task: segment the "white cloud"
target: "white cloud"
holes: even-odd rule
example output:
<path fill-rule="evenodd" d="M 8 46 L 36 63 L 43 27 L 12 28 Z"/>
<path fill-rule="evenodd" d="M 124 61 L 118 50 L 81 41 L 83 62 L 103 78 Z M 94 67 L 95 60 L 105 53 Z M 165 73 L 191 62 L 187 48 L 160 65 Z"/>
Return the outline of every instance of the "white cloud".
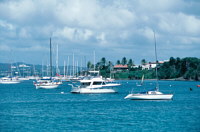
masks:
<path fill-rule="evenodd" d="M 0 20 L 0 29 L 1 27 L 9 30 L 15 30 L 15 26 L 10 23 L 8 23 L 2 20 Z"/>
<path fill-rule="evenodd" d="M 35 9 L 33 1 L 27 0 L 22 0 L 18 1 L 8 1 L 7 3 L 3 4 L 1 4 L 1 8 L 2 6 L 7 9 L 7 12 L 3 12 L 7 14 L 4 15 L 8 15 L 10 18 L 10 19 L 19 21 L 23 21 L 29 17 L 30 17 L 31 14 L 35 12 Z"/>
<path fill-rule="evenodd" d="M 19 37 L 22 38 L 27 38 L 31 37 L 27 30 L 24 28 L 22 28 L 19 32 Z"/>
<path fill-rule="evenodd" d="M 200 34 L 200 19 L 197 18 L 191 15 L 187 15 L 182 13 L 175 14 L 177 13 L 168 13 L 166 14 L 161 14 L 159 15 L 160 21 L 158 25 L 159 25 L 159 28 L 165 32 L 167 32 L 166 31 L 170 33 L 177 34 L 195 35 Z"/>
<path fill-rule="evenodd" d="M 186 44 L 194 45 L 197 44 L 199 45 L 200 41 L 200 38 L 198 37 L 191 37 L 183 36 L 185 37 L 180 36 L 179 38 L 181 43 Z"/>
<path fill-rule="evenodd" d="M 177 47 L 182 47 L 190 45 L 190 48 L 196 49 L 200 48 L 196 43 L 199 43 L 200 29 L 200 18 L 197 12 L 199 9 L 190 2 L 182 0 L 150 0 L 113 0 L 109 1 L 105 0 L 58 0 L 60 1 L 52 0 L 17 0 L 19 1 L 12 0 L 0 2 L 0 38 L 2 42 L 7 44 L 6 48 L 4 44 L 4 49 L 8 49 L 10 47 L 15 47 L 12 45 L 18 45 L 19 51 L 21 48 L 21 54 L 24 51 L 38 51 L 42 52 L 43 44 L 46 43 L 44 39 L 48 39 L 50 36 L 55 37 L 54 41 L 58 41 L 63 46 L 62 50 L 68 48 L 69 52 L 73 50 L 72 48 L 80 48 L 80 44 L 83 52 L 87 52 L 88 47 L 92 49 L 97 48 L 101 51 L 100 55 L 110 56 L 110 53 L 104 52 L 104 48 L 108 48 L 118 52 L 122 51 L 121 53 L 132 56 L 130 49 L 135 46 L 139 57 L 141 48 L 149 49 L 150 43 L 152 44 L 153 40 L 153 28 L 156 32 L 156 37 L 161 44 L 160 47 L 163 48 L 167 46 L 168 49 L 175 50 L 174 45 Z M 70 43 L 66 46 L 66 41 Z M 200 2 L 195 2 L 199 4 Z M 118 57 L 114 55 L 113 57 Z"/>
<path fill-rule="evenodd" d="M 153 29 L 149 28 L 150 27 L 146 27 L 144 28 L 139 30 L 138 32 L 146 38 L 152 41 L 153 39 L 154 41 L 154 35 L 153 37 L 154 33 L 153 35 Z"/>
<path fill-rule="evenodd" d="M 64 27 L 63 29 L 59 29 L 53 33 L 53 36 L 56 37 L 61 37 L 69 39 L 71 41 L 76 41 L 78 40 L 83 41 L 84 39 L 84 41 L 89 39 L 93 34 L 93 32 L 91 30 L 85 29 L 72 28 L 68 27 Z"/>

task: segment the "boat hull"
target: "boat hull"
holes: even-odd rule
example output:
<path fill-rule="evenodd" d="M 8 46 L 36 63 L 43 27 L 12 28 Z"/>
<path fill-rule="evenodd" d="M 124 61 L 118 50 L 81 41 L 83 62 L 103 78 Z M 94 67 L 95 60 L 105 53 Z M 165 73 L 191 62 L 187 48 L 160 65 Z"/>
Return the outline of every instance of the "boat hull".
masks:
<path fill-rule="evenodd" d="M 36 87 L 36 89 L 54 89 L 58 87 L 60 85 L 35 85 Z"/>
<path fill-rule="evenodd" d="M 143 94 L 130 94 L 126 96 L 125 99 L 138 100 L 171 100 L 173 98 L 173 94 L 164 94 L 156 95 L 158 94 L 153 95 Z"/>
<path fill-rule="evenodd" d="M 0 84 L 16 84 L 20 83 L 20 81 L 0 81 Z"/>
<path fill-rule="evenodd" d="M 112 89 L 102 89 L 94 88 L 96 89 L 84 88 L 78 88 L 76 89 L 72 89 L 71 93 L 87 94 L 99 94 L 103 93 L 101 94 L 106 93 L 116 93 L 116 91 Z"/>

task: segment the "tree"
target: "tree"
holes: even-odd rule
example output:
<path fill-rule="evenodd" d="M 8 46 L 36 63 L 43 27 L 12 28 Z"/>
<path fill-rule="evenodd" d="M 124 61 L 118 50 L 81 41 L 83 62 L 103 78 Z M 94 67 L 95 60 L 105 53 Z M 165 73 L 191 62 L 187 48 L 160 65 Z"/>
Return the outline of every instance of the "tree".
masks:
<path fill-rule="evenodd" d="M 126 57 L 123 57 L 122 60 L 122 65 L 126 65 L 127 64 L 127 60 Z"/>
<path fill-rule="evenodd" d="M 116 64 L 118 65 L 121 64 L 120 60 L 117 60 Z"/>
<path fill-rule="evenodd" d="M 101 63 L 104 67 L 106 64 L 106 60 L 104 56 L 101 60 Z"/>
<path fill-rule="evenodd" d="M 129 59 L 128 64 L 130 66 L 134 65 L 133 60 L 131 59 Z"/>
<path fill-rule="evenodd" d="M 90 71 L 92 67 L 92 63 L 90 61 L 87 63 L 87 67 Z"/>
<path fill-rule="evenodd" d="M 169 63 L 170 65 L 174 65 L 176 61 L 173 57 L 170 57 Z"/>
<path fill-rule="evenodd" d="M 141 62 L 142 66 L 143 65 L 148 62 L 144 59 L 142 59 Z"/>

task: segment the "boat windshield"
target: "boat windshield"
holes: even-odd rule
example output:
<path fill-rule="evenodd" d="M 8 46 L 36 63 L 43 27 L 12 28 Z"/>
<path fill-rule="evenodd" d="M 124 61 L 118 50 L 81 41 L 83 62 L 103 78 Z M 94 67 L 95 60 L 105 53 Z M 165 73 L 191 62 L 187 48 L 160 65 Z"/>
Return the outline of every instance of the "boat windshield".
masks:
<path fill-rule="evenodd" d="M 81 87 L 83 87 L 90 86 L 90 82 L 83 82 L 85 83 L 81 83 Z"/>
<path fill-rule="evenodd" d="M 93 85 L 102 85 L 102 82 L 98 82 L 97 81 L 93 82 Z"/>

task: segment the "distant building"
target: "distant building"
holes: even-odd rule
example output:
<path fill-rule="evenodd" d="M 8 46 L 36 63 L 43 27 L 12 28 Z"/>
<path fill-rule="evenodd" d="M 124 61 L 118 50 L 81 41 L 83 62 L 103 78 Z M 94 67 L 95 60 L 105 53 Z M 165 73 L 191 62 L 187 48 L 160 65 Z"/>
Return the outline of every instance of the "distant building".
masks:
<path fill-rule="evenodd" d="M 31 67 L 24 64 L 20 64 L 22 65 L 19 65 L 19 67 L 25 67 L 23 68 L 29 67 Z"/>
<path fill-rule="evenodd" d="M 120 64 L 119 65 L 115 65 L 113 69 L 115 70 L 113 71 L 119 72 L 128 70 L 128 65 L 124 65 Z"/>
<path fill-rule="evenodd" d="M 146 69 L 150 70 L 151 69 L 156 68 L 156 64 L 157 66 L 156 62 L 148 62 L 150 63 L 146 63 L 142 65 L 140 66 L 142 66 L 142 70 Z M 170 60 L 166 60 L 162 61 L 159 61 L 158 64 L 162 64 L 169 61 Z"/>

